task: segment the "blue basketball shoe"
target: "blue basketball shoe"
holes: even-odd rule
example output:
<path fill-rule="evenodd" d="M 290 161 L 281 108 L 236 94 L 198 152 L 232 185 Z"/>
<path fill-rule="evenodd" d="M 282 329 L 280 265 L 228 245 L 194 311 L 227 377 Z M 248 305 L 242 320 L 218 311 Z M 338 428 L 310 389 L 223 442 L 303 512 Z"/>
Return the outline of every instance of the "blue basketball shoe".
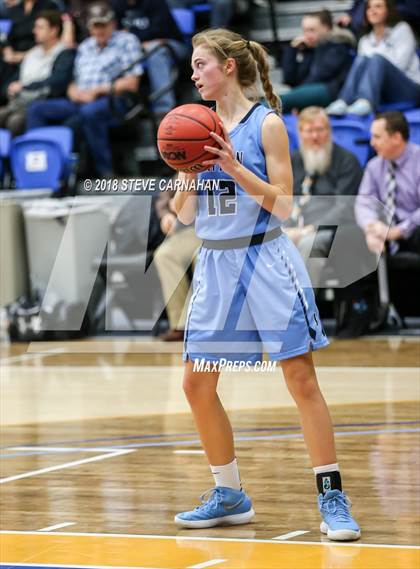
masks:
<path fill-rule="evenodd" d="M 360 528 L 356 522 L 352 517 L 350 513 L 351 503 L 344 492 L 337 490 L 329 490 L 324 495 L 320 494 L 318 498 L 318 504 L 319 510 L 323 518 L 320 527 L 321 532 L 326 535 L 330 540 L 339 541 L 348 541 L 360 539 L 361 533 Z"/>
<path fill-rule="evenodd" d="M 187 528 L 206 528 L 221 525 L 236 525 L 248 523 L 255 515 L 250 498 L 242 491 L 224 487 L 217 486 L 204 493 L 201 497 L 202 504 L 193 510 L 177 514 L 174 519 L 175 523 L 180 526 Z"/>

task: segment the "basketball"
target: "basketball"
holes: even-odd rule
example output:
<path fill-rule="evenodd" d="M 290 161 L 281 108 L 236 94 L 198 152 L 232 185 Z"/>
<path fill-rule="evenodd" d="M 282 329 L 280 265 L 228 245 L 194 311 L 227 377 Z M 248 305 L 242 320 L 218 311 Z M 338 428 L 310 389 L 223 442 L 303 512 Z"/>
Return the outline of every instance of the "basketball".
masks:
<path fill-rule="evenodd" d="M 189 173 L 196 173 L 204 171 L 208 168 L 201 163 L 205 161 L 214 159 L 216 155 L 204 150 L 205 145 L 218 147 L 217 141 L 209 135 L 213 131 L 223 137 L 223 133 L 220 123 L 220 119 L 214 111 L 203 105 L 197 104 L 186 104 L 175 108 L 166 115 L 159 126 L 157 138 L 158 149 L 163 160 L 171 167 L 176 170 Z"/>

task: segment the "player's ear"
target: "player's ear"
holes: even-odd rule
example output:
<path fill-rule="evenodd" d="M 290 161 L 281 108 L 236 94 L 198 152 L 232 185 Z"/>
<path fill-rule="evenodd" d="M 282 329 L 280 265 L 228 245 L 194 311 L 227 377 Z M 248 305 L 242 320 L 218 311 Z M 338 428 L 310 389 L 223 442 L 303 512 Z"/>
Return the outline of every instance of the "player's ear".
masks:
<path fill-rule="evenodd" d="M 225 62 L 225 70 L 227 75 L 231 75 L 234 71 L 236 68 L 236 60 L 233 58 L 227 58 Z"/>

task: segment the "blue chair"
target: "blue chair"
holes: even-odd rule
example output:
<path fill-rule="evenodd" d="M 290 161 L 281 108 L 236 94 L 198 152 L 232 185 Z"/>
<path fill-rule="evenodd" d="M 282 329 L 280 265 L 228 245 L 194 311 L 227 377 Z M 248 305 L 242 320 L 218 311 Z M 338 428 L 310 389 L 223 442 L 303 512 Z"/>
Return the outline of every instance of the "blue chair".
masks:
<path fill-rule="evenodd" d="M 420 145 L 420 108 L 416 108 L 405 112 L 404 114 L 409 124 L 410 130 L 410 142 Z"/>
<path fill-rule="evenodd" d="M 334 142 L 353 153 L 358 159 L 363 168 L 369 159 L 370 145 L 369 147 L 370 134 L 368 128 L 362 122 L 345 119 L 331 119 L 332 137 Z"/>
<path fill-rule="evenodd" d="M 412 100 L 414 101 L 403 101 L 392 103 L 386 103 L 379 105 L 378 110 L 379 113 L 390 111 L 399 111 L 403 112 L 412 109 L 416 107 L 416 101 Z"/>
<path fill-rule="evenodd" d="M 23 136 L 30 138 L 35 138 L 43 140 L 49 140 L 57 143 L 60 147 L 65 157 L 69 156 L 71 154 L 73 145 L 73 131 L 69 127 L 61 126 L 48 126 L 46 127 L 41 127 L 28 130 Z"/>
<path fill-rule="evenodd" d="M 299 148 L 299 141 L 297 131 L 297 124 L 298 120 L 296 115 L 292 114 L 283 114 L 281 117 L 285 125 L 288 134 L 289 140 L 289 147 L 290 153 Z"/>
<path fill-rule="evenodd" d="M 420 145 L 420 118 L 416 120 L 413 119 L 408 121 L 409 122 L 410 132 L 410 139 L 409 137 L 410 142 Z"/>
<path fill-rule="evenodd" d="M 69 127 L 63 126 L 48 126 L 46 127 L 41 127 L 28 130 L 23 136 L 27 139 L 46 140 L 54 142 L 60 146 L 65 164 L 65 169 L 63 172 L 63 177 L 67 177 L 71 175 L 75 168 L 77 157 L 72 151 L 73 147 L 73 131 Z"/>
<path fill-rule="evenodd" d="M 11 135 L 10 131 L 4 129 L 0 129 L 0 183 L 4 182 L 3 181 L 6 168 L 6 161 L 10 154 Z"/>
<path fill-rule="evenodd" d="M 211 7 L 210 4 L 206 3 L 203 3 L 199 4 L 195 4 L 191 5 L 191 9 L 196 13 L 210 12 L 211 11 Z"/>
<path fill-rule="evenodd" d="M 50 140 L 32 138 L 26 134 L 16 138 L 12 141 L 10 155 L 10 161 L 12 173 L 15 180 L 16 189 L 51 189 L 55 191 L 59 190 L 61 186 L 61 181 L 65 167 L 65 163 L 61 148 L 57 142 Z"/>
<path fill-rule="evenodd" d="M 195 20 L 195 14 L 192 9 L 182 8 L 172 8 L 171 11 L 172 16 L 180 31 L 183 35 L 186 42 L 190 44 L 191 42 L 191 37 L 194 35 L 196 27 Z"/>
<path fill-rule="evenodd" d="M 288 130 L 290 128 L 296 132 L 297 132 L 298 116 L 290 113 L 291 114 L 281 114 L 283 115 L 281 117 Z"/>
<path fill-rule="evenodd" d="M 299 148 L 299 141 L 298 136 L 295 130 L 286 126 L 287 134 L 288 132 L 289 144 L 289 149 L 291 153 Z"/>
<path fill-rule="evenodd" d="M 12 26 L 12 20 L 10 19 L 0 19 L 0 38 L 2 41 L 6 39 L 9 33 Z"/>

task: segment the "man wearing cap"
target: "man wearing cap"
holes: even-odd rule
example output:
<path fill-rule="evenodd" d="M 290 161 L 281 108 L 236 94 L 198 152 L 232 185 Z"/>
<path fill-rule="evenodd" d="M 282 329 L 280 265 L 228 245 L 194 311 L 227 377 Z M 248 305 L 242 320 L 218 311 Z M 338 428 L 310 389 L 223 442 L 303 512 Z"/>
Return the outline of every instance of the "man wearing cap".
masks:
<path fill-rule="evenodd" d="M 98 176 L 113 176 L 112 159 L 109 138 L 109 128 L 118 124 L 119 120 L 113 112 L 109 96 L 112 92 L 115 109 L 120 113 L 125 112 L 129 105 L 127 97 L 138 90 L 140 77 L 143 72 L 141 65 L 134 63 L 141 58 L 140 44 L 135 35 L 125 31 L 116 31 L 115 14 L 106 3 L 97 3 L 89 6 L 87 20 L 90 36 L 81 43 L 77 51 L 74 69 L 74 78 L 67 91 L 67 98 L 35 102 L 28 108 L 27 121 L 27 129 L 55 124 L 66 124 L 75 128 L 80 128 L 94 161 Z"/>

